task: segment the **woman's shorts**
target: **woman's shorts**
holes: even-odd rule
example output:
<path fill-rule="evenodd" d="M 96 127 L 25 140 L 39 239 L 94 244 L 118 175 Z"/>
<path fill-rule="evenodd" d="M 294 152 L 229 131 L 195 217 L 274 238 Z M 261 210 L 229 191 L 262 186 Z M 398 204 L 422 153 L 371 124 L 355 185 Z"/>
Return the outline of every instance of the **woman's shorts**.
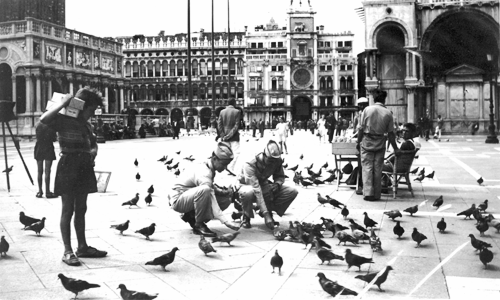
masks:
<path fill-rule="evenodd" d="M 97 184 L 93 166 L 92 156 L 88 153 L 68 153 L 62 155 L 58 163 L 55 181 L 54 193 L 57 195 L 62 195 L 66 194 L 71 195 L 92 193 L 97 192 Z"/>

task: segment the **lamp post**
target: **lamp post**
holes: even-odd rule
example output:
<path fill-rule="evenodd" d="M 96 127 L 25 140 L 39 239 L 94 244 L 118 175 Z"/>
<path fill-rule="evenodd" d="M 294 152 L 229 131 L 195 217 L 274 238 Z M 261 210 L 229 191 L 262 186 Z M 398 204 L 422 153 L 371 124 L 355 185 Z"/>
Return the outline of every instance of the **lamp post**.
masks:
<path fill-rule="evenodd" d="M 490 86 L 490 114 L 489 113 L 490 119 L 490 123 L 488 127 L 489 133 L 485 142 L 489 144 L 498 144 L 499 142 L 497 135 L 495 131 L 494 116 L 494 106 L 493 102 L 494 100 L 494 96 L 496 93 L 496 85 L 498 73 L 498 61 L 494 59 L 494 55 L 490 54 L 487 54 L 487 58 L 493 65 L 493 71 L 494 73 L 491 79 Z M 494 87 L 495 84 L 495 89 Z"/>
<path fill-rule="evenodd" d="M 214 119 L 216 118 L 215 109 L 215 71 L 214 50 L 214 0 L 212 0 L 212 7 L 211 18 L 212 16 L 211 23 L 211 54 L 212 74 L 211 79 L 212 87 L 211 85 L 212 91 L 212 111 L 211 118 Z"/>

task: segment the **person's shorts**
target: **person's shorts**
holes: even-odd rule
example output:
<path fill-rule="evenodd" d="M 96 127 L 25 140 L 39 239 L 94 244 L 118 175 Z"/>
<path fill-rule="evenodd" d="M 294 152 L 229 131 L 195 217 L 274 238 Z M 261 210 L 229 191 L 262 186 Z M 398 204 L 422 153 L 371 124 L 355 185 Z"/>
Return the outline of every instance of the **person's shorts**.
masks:
<path fill-rule="evenodd" d="M 85 194 L 97 192 L 97 184 L 93 166 L 92 156 L 88 153 L 68 153 L 66 154 L 62 154 L 58 163 L 55 181 L 54 193 L 57 195 L 62 195 L 66 194 L 70 195 L 81 194 Z"/>

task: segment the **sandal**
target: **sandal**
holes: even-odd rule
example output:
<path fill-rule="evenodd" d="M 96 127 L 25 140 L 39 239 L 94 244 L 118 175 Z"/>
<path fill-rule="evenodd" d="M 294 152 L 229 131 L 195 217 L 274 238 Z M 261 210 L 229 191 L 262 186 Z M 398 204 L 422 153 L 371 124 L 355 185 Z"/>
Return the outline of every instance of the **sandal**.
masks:
<path fill-rule="evenodd" d="M 37 198 L 42 198 L 43 196 L 43 192 L 38 192 L 36 195 Z"/>
<path fill-rule="evenodd" d="M 104 257 L 108 254 L 107 253 L 106 251 L 102 251 L 90 246 L 88 246 L 84 253 L 79 248 L 76 252 L 76 254 L 78 257 L 87 258 L 99 258 Z"/>
<path fill-rule="evenodd" d="M 50 199 L 51 198 L 56 198 L 59 196 L 51 192 L 47 192 L 46 197 L 46 198 Z"/>
<path fill-rule="evenodd" d="M 76 257 L 74 253 L 65 253 L 62 258 L 62 261 L 68 265 L 71 266 L 80 266 L 81 264 L 81 263 L 77 257 Z"/>

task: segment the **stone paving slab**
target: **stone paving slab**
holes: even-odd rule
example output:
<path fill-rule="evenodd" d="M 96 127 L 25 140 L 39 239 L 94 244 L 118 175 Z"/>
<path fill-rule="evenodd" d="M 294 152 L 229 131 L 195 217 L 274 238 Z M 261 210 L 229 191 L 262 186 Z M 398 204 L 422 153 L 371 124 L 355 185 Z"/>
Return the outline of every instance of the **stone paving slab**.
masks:
<path fill-rule="evenodd" d="M 392 199 L 392 191 L 377 202 L 366 202 L 351 189 L 341 186 L 337 192 L 335 184 L 306 188 L 298 186 L 299 196 L 282 218 L 276 217 L 285 229 L 290 221 L 320 222 L 320 217 L 326 217 L 348 226 L 338 210 L 328 205 L 320 206 L 317 201 L 317 193 L 330 196 L 346 204 L 350 211 L 349 217 L 363 225 L 363 211 L 379 223 L 374 232 L 381 238 L 384 251 L 374 254 L 367 244 L 341 246 L 328 232 L 325 240 L 336 254 L 344 255 L 346 248 L 360 255 L 373 258 L 375 264 L 363 265 L 360 273 L 355 266 L 348 271 L 345 262 L 339 261 L 321 265 L 314 250 L 304 249 L 304 244 L 275 240 L 259 218 L 254 219 L 250 230 L 244 229 L 232 246 L 213 244 L 217 252 L 206 256 L 197 248 L 199 239 L 169 206 L 167 196 L 175 178 L 157 159 L 167 154 L 179 163 L 181 171 L 191 163 L 182 158 L 192 154 L 198 159 L 209 157 L 214 137 L 195 137 L 182 137 L 178 142 L 167 138 L 115 141 L 100 145 L 96 170 L 113 171 L 107 193 L 89 195 L 86 234 L 90 245 L 108 251 L 108 257 L 100 259 L 82 259 L 83 266 L 76 268 L 61 263 L 62 245 L 59 229 L 60 199 L 35 199 L 36 188 L 30 184 L 15 152 L 8 151 L 9 162 L 15 165 L 11 178 L 12 192 L 6 192 L 4 177 L 0 177 L 0 193 L 7 196 L 0 199 L 0 235 L 4 235 L 11 246 L 7 257 L 0 258 L 0 299 L 69 299 L 73 294 L 64 290 L 57 279 L 58 273 L 100 284 L 102 288 L 87 290 L 78 297 L 84 299 L 120 299 L 118 284 L 123 283 L 131 289 L 161 294 L 157 299 L 293 299 L 301 297 L 308 299 L 331 298 L 320 288 L 316 274 L 323 271 L 330 278 L 358 292 L 363 289 L 364 283 L 354 276 L 380 270 L 391 262 L 395 270 L 391 273 L 382 293 L 374 286 L 362 297 L 370 299 L 406 297 L 429 272 L 464 243 L 469 242 L 468 233 L 480 236 L 474 226 L 475 220 L 465 220 L 455 214 L 486 199 L 490 200 L 489 212 L 500 218 L 500 176 L 500 155 L 485 154 L 499 151 L 493 146 L 483 144 L 483 137 L 454 138 L 450 143 L 425 142 L 414 165 L 436 171 L 435 180 L 425 180 L 421 183 L 411 181 L 416 195 L 412 197 L 404 185 L 400 188 L 396 199 Z M 490 296 L 498 294 L 498 279 L 500 268 L 497 258 L 500 253 L 500 234 L 491 228 L 482 239 L 492 244 L 495 258 L 486 270 L 479 260 L 477 252 L 468 244 L 432 275 L 411 297 L 421 299 L 448 299 L 458 298 L 472 288 L 480 295 Z M 316 173 L 326 161 L 332 169 L 334 161 L 329 144 L 319 144 L 317 138 L 306 132 L 297 132 L 289 141 L 289 155 L 283 155 L 289 166 L 299 165 L 299 171 L 312 164 Z M 420 203 L 419 212 L 412 217 L 405 213 L 399 219 L 406 232 L 399 241 L 392 232 L 395 222 L 383 215 L 383 211 L 406 208 Z M 46 227 L 39 238 L 31 231 L 23 231 L 18 219 L 20 210 L 28 215 L 47 218 Z M 242 135 L 242 160 L 248 159 L 263 149 L 270 135 L 266 131 L 266 138 L 257 140 Z M 174 263 L 167 267 L 167 272 L 156 266 L 144 266 L 145 262 L 165 253 L 175 246 L 179 247 Z M 271 273 L 270 259 L 277 248 L 285 261 L 281 276 Z M 468 171 L 447 157 L 455 157 L 490 181 L 479 187 Z M 134 231 L 153 223 L 158 225 L 150 242 Z M 411 239 L 413 226 L 428 237 L 418 249 Z M 432 207 L 432 203 L 440 194 L 451 207 L 441 212 Z M 120 206 L 136 194 L 140 194 L 139 209 Z M 130 220 L 130 228 L 121 235 L 109 226 Z M 152 183 L 155 188 L 152 206 L 144 204 L 147 189 Z M 209 227 L 220 234 L 231 231 L 216 221 L 211 221 Z M 235 179 L 222 172 L 215 179 L 221 184 L 229 184 Z M 448 224 L 446 233 L 437 233 L 436 225 L 443 216 Z M 34 142 L 21 145 L 25 158 L 32 153 Z M 26 159 L 30 171 L 36 170 L 35 160 Z M 134 180 L 137 172 L 141 173 L 141 181 Z M 139 160 L 139 168 L 132 165 L 135 158 Z M 229 217 L 233 210 L 229 208 L 225 213 Z M 286 184 L 295 185 L 289 177 Z M 285 171 L 292 178 L 293 171 Z M 173 152 L 182 150 L 180 156 Z M 74 232 L 72 242 L 76 247 Z M 343 299 L 353 296 L 339 296 Z"/>

